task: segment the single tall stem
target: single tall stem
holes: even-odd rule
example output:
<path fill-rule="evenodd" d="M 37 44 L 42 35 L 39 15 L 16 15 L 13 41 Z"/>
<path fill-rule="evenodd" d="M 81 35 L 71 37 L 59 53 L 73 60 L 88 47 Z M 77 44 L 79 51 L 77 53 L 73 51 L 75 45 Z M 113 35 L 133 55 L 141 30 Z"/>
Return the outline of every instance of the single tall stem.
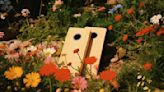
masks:
<path fill-rule="evenodd" d="M 52 92 L 52 87 L 51 78 L 49 78 L 49 83 L 50 87 L 49 90 L 50 88 L 49 92 Z"/>

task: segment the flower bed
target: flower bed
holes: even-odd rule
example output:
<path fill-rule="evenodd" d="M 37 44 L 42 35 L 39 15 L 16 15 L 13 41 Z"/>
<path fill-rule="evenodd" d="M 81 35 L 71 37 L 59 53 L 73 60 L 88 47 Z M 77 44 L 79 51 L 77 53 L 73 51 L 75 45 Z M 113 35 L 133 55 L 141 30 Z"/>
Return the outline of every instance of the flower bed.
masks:
<path fill-rule="evenodd" d="M 76 2 L 71 0 L 66 1 L 57 0 L 49 2 L 52 7 L 46 16 L 42 16 L 40 15 L 38 19 L 30 19 L 30 12 L 28 9 L 24 9 L 21 16 L 25 18 L 20 22 L 23 23 L 19 31 L 22 32 L 18 36 L 16 40 L 4 41 L 0 41 L 0 89 L 9 92 L 17 91 L 20 92 L 43 92 L 47 91 L 52 92 L 56 91 L 57 92 L 118 92 L 160 92 L 163 88 L 164 82 L 164 62 L 163 64 L 164 56 L 164 44 L 163 37 L 164 33 L 163 2 L 162 0 L 136 0 L 108 0 L 107 4 L 91 4 L 92 0 L 88 1 L 87 6 L 70 6 Z M 74 74 L 67 68 L 72 66 L 70 62 L 60 63 L 58 62 L 60 56 L 66 56 L 61 54 L 62 47 L 64 43 L 63 39 L 69 27 L 73 26 L 77 27 L 94 26 L 107 28 L 108 31 L 106 36 L 107 42 L 104 43 L 108 45 L 107 46 L 116 48 L 116 52 L 112 52 L 114 55 L 105 58 L 113 57 L 105 61 L 109 64 L 104 68 L 97 75 L 93 75 L 91 70 L 86 68 L 85 74 L 81 74 L 80 69 L 74 69 L 78 72 Z M 92 56 L 81 60 L 82 64 L 92 66 L 96 61 L 98 57 Z M 78 55 L 80 49 L 78 48 L 73 51 L 74 55 Z M 2 32 L 0 32 L 0 39 L 6 35 Z M 94 66 L 95 69 L 100 69 L 101 67 Z M 7 16 L 2 16 L 4 20 Z"/>

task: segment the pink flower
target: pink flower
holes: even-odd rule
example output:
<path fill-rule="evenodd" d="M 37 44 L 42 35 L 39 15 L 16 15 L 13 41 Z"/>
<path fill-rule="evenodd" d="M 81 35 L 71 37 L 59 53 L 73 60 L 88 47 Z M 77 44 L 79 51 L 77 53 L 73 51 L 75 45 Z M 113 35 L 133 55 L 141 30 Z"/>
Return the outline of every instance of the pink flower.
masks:
<path fill-rule="evenodd" d="M 78 90 L 82 90 L 86 89 L 88 85 L 87 82 L 84 77 L 78 76 L 79 77 L 75 77 L 72 82 L 72 84 L 75 86 L 73 88 Z"/>
<path fill-rule="evenodd" d="M 102 7 L 98 7 L 97 11 L 102 12 L 103 10 L 104 12 L 106 8 L 103 6 Z"/>
<path fill-rule="evenodd" d="M 45 64 L 52 63 L 54 63 L 54 59 L 53 58 L 49 56 L 50 57 L 47 57 L 44 61 Z"/>
<path fill-rule="evenodd" d="M 70 92 L 83 92 L 80 90 L 73 90 Z"/>
<path fill-rule="evenodd" d="M 19 53 L 12 53 L 4 56 L 6 57 L 5 58 L 12 61 L 13 60 L 18 60 L 19 56 Z"/>
<path fill-rule="evenodd" d="M 4 34 L 4 32 L 0 32 L 0 38 L 3 38 Z"/>
<path fill-rule="evenodd" d="M 57 10 L 57 6 L 64 4 L 62 3 L 64 2 L 60 0 L 56 0 L 52 7 L 52 11 L 56 11 Z"/>
<path fill-rule="evenodd" d="M 52 6 L 52 10 L 53 12 L 57 10 L 57 8 L 55 4 Z"/>
<path fill-rule="evenodd" d="M 61 92 L 61 88 L 57 88 L 56 91 L 57 92 Z"/>
<path fill-rule="evenodd" d="M 60 0 L 56 0 L 55 3 L 55 5 L 62 5 L 63 3 L 64 2 Z"/>
<path fill-rule="evenodd" d="M 39 44 L 36 45 L 36 46 L 38 50 L 42 50 L 47 47 L 46 46 L 46 45 L 41 43 Z"/>

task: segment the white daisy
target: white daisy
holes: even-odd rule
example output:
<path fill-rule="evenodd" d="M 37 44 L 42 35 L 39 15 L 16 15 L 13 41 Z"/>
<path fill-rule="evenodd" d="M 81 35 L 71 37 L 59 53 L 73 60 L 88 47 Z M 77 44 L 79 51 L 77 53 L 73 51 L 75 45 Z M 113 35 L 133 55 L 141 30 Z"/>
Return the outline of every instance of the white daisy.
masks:
<path fill-rule="evenodd" d="M 22 12 L 22 16 L 27 17 L 30 13 L 29 9 L 22 9 L 21 14 Z"/>
<path fill-rule="evenodd" d="M 150 18 L 150 22 L 154 24 L 159 24 L 159 21 L 162 17 L 162 15 L 160 14 L 156 15 L 154 15 L 154 16 Z"/>
<path fill-rule="evenodd" d="M 43 55 L 48 56 L 50 56 L 56 52 L 57 51 L 53 48 L 47 48 L 43 49 Z"/>

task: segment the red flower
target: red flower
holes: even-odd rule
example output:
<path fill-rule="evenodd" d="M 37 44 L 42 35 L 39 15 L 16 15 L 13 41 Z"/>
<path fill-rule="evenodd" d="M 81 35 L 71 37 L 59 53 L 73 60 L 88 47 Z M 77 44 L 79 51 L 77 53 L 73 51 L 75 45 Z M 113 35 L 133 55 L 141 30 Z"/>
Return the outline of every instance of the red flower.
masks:
<path fill-rule="evenodd" d="M 87 64 L 92 64 L 96 62 L 97 58 L 93 56 L 92 57 L 88 57 L 84 59 L 84 63 Z"/>
<path fill-rule="evenodd" d="M 128 36 L 129 35 L 125 34 L 122 39 L 125 43 L 126 42 L 128 38 Z"/>
<path fill-rule="evenodd" d="M 112 30 L 113 28 L 112 24 L 111 26 L 110 24 L 108 27 L 108 30 Z"/>
<path fill-rule="evenodd" d="M 140 2 L 139 4 L 139 8 L 141 8 L 145 6 L 145 3 L 144 2 Z"/>
<path fill-rule="evenodd" d="M 152 64 L 150 63 L 146 63 L 143 65 L 144 69 L 148 71 L 152 69 Z"/>
<path fill-rule="evenodd" d="M 78 53 L 79 51 L 79 49 L 75 49 L 74 52 L 74 53 Z"/>
<path fill-rule="evenodd" d="M 141 37 L 136 40 L 138 42 L 136 43 L 141 43 L 143 39 Z"/>
<path fill-rule="evenodd" d="M 57 68 L 55 64 L 51 63 L 46 63 L 48 64 L 44 64 L 39 70 L 39 73 L 43 76 L 50 76 L 51 74 L 55 74 L 55 73 L 57 70 Z"/>
<path fill-rule="evenodd" d="M 127 10 L 127 12 L 129 15 L 133 15 L 134 13 L 134 8 L 131 8 Z"/>
<path fill-rule="evenodd" d="M 117 14 L 114 18 L 116 22 L 119 22 L 121 20 L 122 16 L 119 14 Z"/>
<path fill-rule="evenodd" d="M 55 79 L 61 82 L 64 82 L 69 80 L 71 75 L 70 72 L 70 70 L 68 69 L 58 69 L 55 74 Z"/>
<path fill-rule="evenodd" d="M 100 73 L 100 78 L 107 81 L 110 81 L 116 78 L 116 72 L 115 72 L 111 70 L 106 70 Z"/>

